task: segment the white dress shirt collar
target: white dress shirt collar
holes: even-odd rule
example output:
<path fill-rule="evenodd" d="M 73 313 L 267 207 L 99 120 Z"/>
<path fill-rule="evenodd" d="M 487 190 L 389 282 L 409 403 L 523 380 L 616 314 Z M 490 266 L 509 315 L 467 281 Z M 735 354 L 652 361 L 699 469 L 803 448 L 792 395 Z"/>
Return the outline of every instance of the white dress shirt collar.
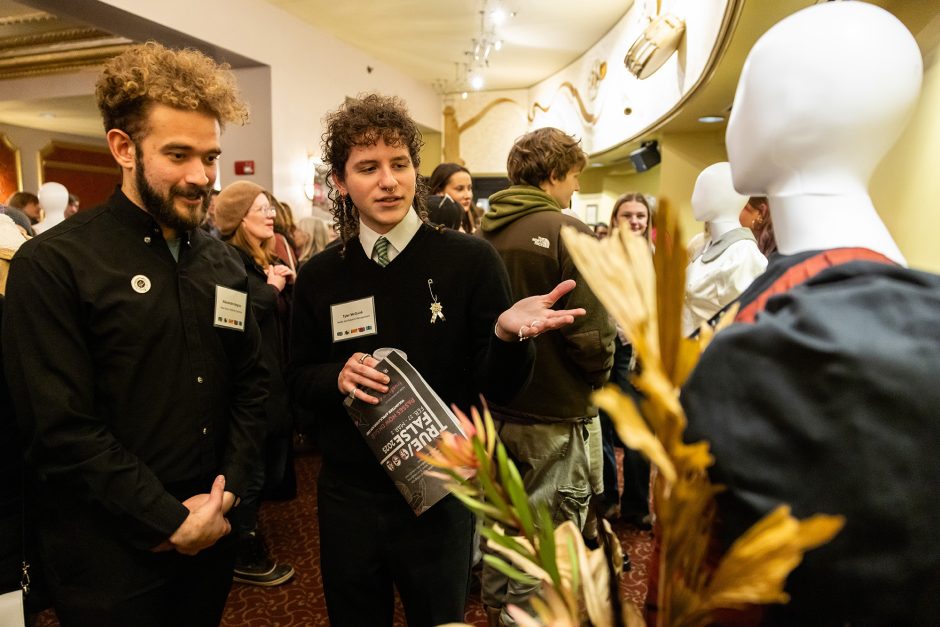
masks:
<path fill-rule="evenodd" d="M 383 236 L 389 241 L 388 256 L 390 262 L 403 251 L 420 228 L 422 222 L 412 207 L 400 222 Z M 376 242 L 382 235 L 368 227 L 360 219 L 359 228 L 359 239 L 363 249 L 367 256 L 375 261 L 374 248 Z"/>

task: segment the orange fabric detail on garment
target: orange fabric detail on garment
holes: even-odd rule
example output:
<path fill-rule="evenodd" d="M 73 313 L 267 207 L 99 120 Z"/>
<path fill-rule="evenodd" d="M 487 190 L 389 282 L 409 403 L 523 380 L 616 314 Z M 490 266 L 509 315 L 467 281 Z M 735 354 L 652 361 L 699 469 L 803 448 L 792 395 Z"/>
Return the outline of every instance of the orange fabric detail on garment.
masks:
<path fill-rule="evenodd" d="M 767 302 L 773 296 L 784 293 L 808 280 L 820 272 L 828 268 L 853 261 L 871 261 L 897 265 L 880 253 L 864 248 L 841 248 L 828 250 L 811 257 L 790 268 L 754 300 L 740 311 L 735 319 L 736 322 L 752 323 L 758 313 L 764 310 Z"/>

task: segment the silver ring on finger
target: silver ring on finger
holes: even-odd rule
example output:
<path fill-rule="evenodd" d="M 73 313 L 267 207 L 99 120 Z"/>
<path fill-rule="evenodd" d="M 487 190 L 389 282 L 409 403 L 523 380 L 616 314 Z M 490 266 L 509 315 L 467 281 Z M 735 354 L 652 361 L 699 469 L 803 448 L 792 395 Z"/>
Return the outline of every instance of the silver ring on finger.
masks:
<path fill-rule="evenodd" d="M 363 364 L 368 355 L 367 353 L 363 353 L 361 357 L 357 359 L 359 364 Z"/>

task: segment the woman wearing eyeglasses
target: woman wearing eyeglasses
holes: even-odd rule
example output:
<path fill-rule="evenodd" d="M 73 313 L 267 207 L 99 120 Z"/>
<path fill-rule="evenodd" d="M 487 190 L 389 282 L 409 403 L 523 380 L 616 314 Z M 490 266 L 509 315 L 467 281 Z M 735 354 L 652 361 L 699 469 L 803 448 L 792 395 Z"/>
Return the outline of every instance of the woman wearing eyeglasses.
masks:
<path fill-rule="evenodd" d="M 270 374 L 269 395 L 265 405 L 267 420 L 267 433 L 264 445 L 264 466 L 257 469 L 232 519 L 233 530 L 237 535 L 238 546 L 234 580 L 244 583 L 266 586 L 280 585 L 293 577 L 294 569 L 288 564 L 278 564 L 271 559 L 257 528 L 261 491 L 266 481 L 270 484 L 279 484 L 286 470 L 292 425 L 288 395 L 283 376 L 284 365 L 282 337 L 290 307 L 288 295 L 296 273 L 273 253 L 275 209 L 263 188 L 249 181 L 238 181 L 228 186 L 218 195 L 215 205 L 215 220 L 223 240 L 238 250 L 247 269 L 251 307 L 262 334 L 262 363 Z"/>

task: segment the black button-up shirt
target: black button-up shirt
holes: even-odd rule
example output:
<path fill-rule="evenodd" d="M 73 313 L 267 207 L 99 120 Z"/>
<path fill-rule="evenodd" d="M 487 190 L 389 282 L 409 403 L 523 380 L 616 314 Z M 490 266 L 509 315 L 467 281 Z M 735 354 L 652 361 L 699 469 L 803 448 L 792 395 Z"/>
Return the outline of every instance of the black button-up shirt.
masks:
<path fill-rule="evenodd" d="M 266 374 L 259 362 L 261 335 L 246 303 L 244 331 L 214 326 L 217 285 L 247 293 L 248 283 L 244 265 L 235 250 L 197 229 L 182 235 L 178 262 L 173 258 L 156 222 L 118 190 L 105 205 L 78 215 L 23 245 L 12 261 L 3 326 L 3 343 L 6 374 L 27 445 L 27 459 L 39 476 L 40 502 L 67 513 L 69 506 L 101 508 L 117 530 L 143 549 L 165 540 L 184 520 L 188 512 L 180 501 L 196 493 L 208 491 L 215 473 L 226 475 L 226 489 L 239 494 L 253 465 L 260 463 Z"/>

